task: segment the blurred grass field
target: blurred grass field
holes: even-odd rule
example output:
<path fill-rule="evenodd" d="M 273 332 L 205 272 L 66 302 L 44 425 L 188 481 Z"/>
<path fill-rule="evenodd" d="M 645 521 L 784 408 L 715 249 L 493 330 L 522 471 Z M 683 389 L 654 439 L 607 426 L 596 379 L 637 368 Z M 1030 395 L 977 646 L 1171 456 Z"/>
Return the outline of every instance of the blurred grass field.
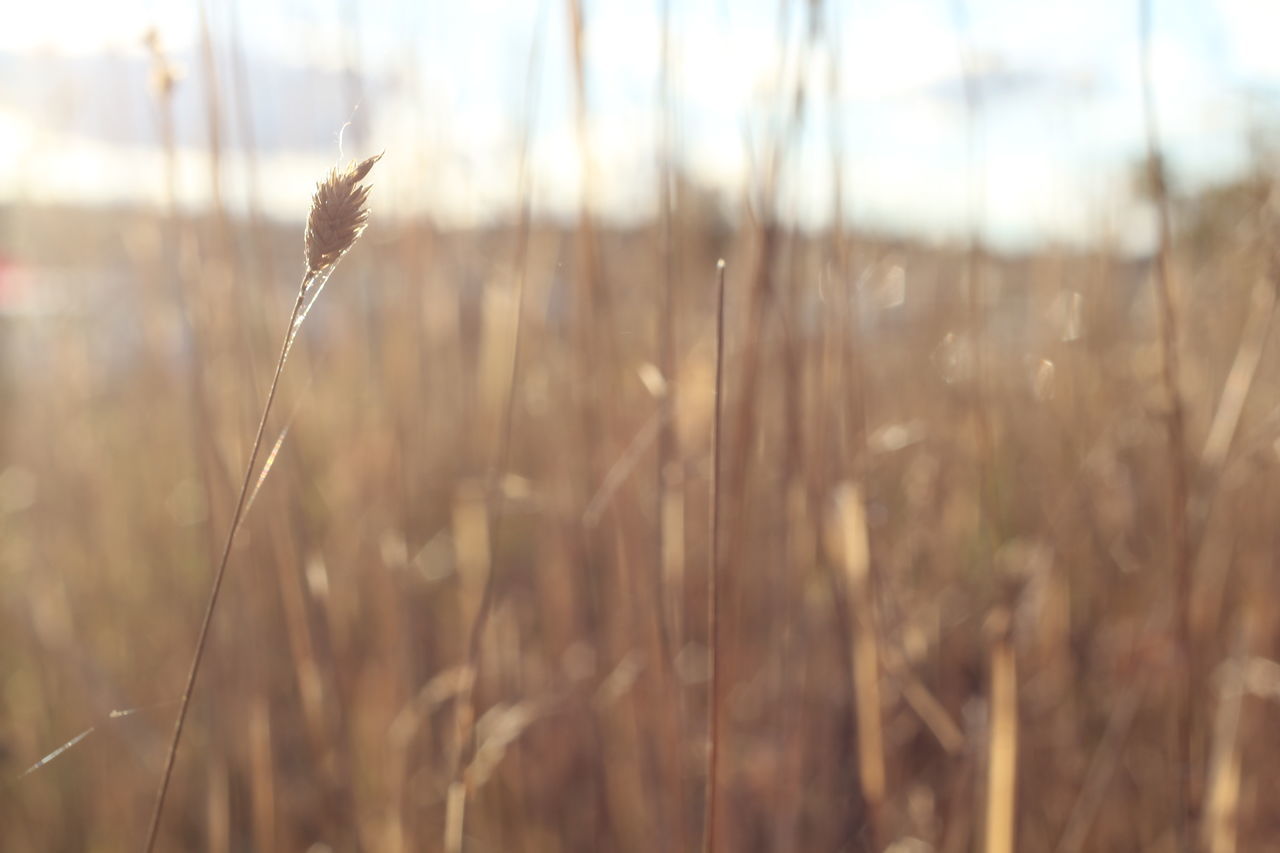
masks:
<path fill-rule="evenodd" d="M 1277 540 L 1280 384 L 1272 327 L 1278 286 L 1276 164 L 1260 152 L 1253 173 L 1208 189 L 1138 196 L 1134 205 L 1168 204 L 1186 447 L 1171 455 L 1155 257 L 1110 244 L 1003 252 L 978 240 L 941 242 L 833 223 L 802 229 L 785 218 L 786 173 L 763 168 L 752 191 L 731 198 L 673 170 L 656 215 L 625 226 L 599 218 L 586 199 L 576 220 L 527 213 L 464 229 L 421 215 L 379 216 L 378 194 L 403 189 L 416 154 L 391 148 L 373 176 L 371 227 L 336 272 L 300 335 L 267 436 L 280 447 L 239 537 L 171 790 L 159 849 L 225 851 L 443 850 L 447 794 L 457 758 L 457 701 L 474 677 L 477 747 L 468 760 L 467 851 L 645 851 L 698 849 L 703 830 L 708 682 L 707 604 L 716 260 L 728 265 L 723 468 L 721 849 L 737 851 L 1173 851 L 1183 842 L 1214 853 L 1280 848 L 1276 699 L 1280 694 Z M 221 206 L 71 206 L 0 198 L 0 835 L 0 851 L 126 851 L 140 846 L 192 645 L 302 261 L 302 217 L 286 222 Z M 1183 649 L 1170 506 L 1173 459 L 1185 466 L 1191 583 Z M 495 592 L 476 671 L 468 667 L 467 640 L 490 577 Z M 1185 710 L 1191 726 L 1182 763 L 1177 718 Z M 69 749 L 27 773 L 48 754 L 92 728 Z"/>

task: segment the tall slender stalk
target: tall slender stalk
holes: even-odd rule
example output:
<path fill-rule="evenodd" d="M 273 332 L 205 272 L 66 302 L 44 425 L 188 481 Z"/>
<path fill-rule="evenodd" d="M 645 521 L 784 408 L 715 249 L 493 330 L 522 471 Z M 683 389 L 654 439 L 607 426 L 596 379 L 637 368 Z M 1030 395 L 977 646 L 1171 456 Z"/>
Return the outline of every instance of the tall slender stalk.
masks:
<path fill-rule="evenodd" d="M 169 745 L 144 848 L 145 853 L 151 853 L 155 845 L 176 757 L 197 678 L 207 645 L 211 627 L 236 535 L 242 522 L 266 427 L 284 367 L 301 324 L 338 262 L 364 230 L 368 214 L 365 206 L 369 188 L 360 184 L 381 154 L 340 170 L 335 169 L 318 185 L 312 203 L 305 233 L 305 253 L 307 269 L 300 284 L 247 463 L 230 525 L 208 599 Z"/>
<path fill-rule="evenodd" d="M 667 789 L 660 814 L 671 809 L 673 816 L 661 820 L 669 826 L 664 843 L 679 849 L 689 849 L 684 819 L 685 779 L 681 764 L 685 703 L 673 666 L 674 649 L 680 648 L 686 630 L 682 600 L 685 593 L 684 544 L 683 540 L 684 484 L 675 431 L 675 394 L 680 382 L 677 374 L 676 285 L 673 182 L 674 176 L 671 0 L 659 0 L 661 36 L 659 80 L 656 105 L 658 118 L 657 132 L 659 199 L 659 251 L 662 275 L 656 314 L 657 361 L 665 385 L 660 399 L 655 486 L 655 570 L 648 575 L 654 602 L 652 631 L 658 659 L 653 678 L 654 690 L 677 696 L 676 702 L 661 702 L 662 716 L 657 722 L 665 747 L 660 754 L 660 768 Z"/>
<path fill-rule="evenodd" d="M 845 577 L 853 613 L 852 683 L 854 688 L 855 729 L 858 746 L 859 783 L 867 813 L 868 835 L 876 850 L 884 847 L 884 816 L 886 797 L 886 772 L 884 726 L 881 716 L 880 659 L 875 597 L 872 587 L 871 563 L 865 502 L 859 486 L 845 483 L 836 494 L 837 522 L 842 534 Z"/>
<path fill-rule="evenodd" d="M 1018 696 L 1016 655 L 1012 635 L 1012 611 L 1010 606 L 1002 606 L 991 614 L 986 625 L 990 648 L 990 725 L 989 729 L 987 797 L 984 850 L 988 853 L 1013 853 L 1016 842 L 1016 807 L 1018 728 Z"/>
<path fill-rule="evenodd" d="M 1171 562 L 1174 590 L 1175 642 L 1179 663 L 1179 676 L 1175 691 L 1173 734 L 1176 794 L 1171 800 L 1176 808 L 1175 823 L 1179 851 L 1191 851 L 1194 837 L 1192 783 L 1192 706 L 1194 674 L 1191 628 L 1192 547 L 1188 525 L 1189 479 L 1186 450 L 1185 411 L 1179 376 L 1177 316 L 1171 279 L 1172 232 L 1166 180 L 1155 111 L 1151 66 L 1151 0 L 1139 0 L 1140 62 L 1148 170 L 1158 227 L 1154 285 L 1159 303 L 1163 382 L 1169 408 L 1166 422 L 1168 464 L 1170 480 L 1169 501 Z"/>
<path fill-rule="evenodd" d="M 718 806 L 718 761 L 720 736 L 719 725 L 721 698 L 721 669 L 719 663 L 720 640 L 718 575 L 720 570 L 720 480 L 722 432 L 724 341 L 725 261 L 719 260 L 717 268 L 717 297 L 714 413 L 712 439 L 712 467 L 710 479 L 710 534 L 711 550 L 708 575 L 708 618 L 709 676 L 710 692 L 707 716 L 708 744 L 705 803 L 704 853 L 711 853 L 715 850 Z"/>

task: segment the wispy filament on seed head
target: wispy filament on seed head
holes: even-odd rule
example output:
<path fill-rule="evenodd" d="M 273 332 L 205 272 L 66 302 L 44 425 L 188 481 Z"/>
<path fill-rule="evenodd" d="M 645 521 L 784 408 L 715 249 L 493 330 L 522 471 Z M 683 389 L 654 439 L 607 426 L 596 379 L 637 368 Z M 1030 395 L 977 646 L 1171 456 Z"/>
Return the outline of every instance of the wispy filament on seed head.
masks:
<path fill-rule="evenodd" d="M 320 272 L 334 265 L 352 246 L 367 225 L 368 211 L 366 205 L 370 187 L 359 184 L 383 155 L 379 154 L 359 162 L 353 162 L 343 169 L 334 168 L 324 180 L 318 184 L 313 197 L 305 232 L 305 257 L 309 273 Z"/>

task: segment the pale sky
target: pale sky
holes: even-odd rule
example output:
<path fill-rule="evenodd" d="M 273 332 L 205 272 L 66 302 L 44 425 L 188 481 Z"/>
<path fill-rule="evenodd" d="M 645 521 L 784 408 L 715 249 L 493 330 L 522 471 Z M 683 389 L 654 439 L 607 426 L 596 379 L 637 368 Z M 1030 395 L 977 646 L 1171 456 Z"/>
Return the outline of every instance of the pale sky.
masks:
<path fill-rule="evenodd" d="M 1125 193 L 1129 174 L 1142 149 L 1136 2 L 1000 0 L 853 0 L 825 3 L 827 28 L 838 33 L 839 91 L 829 92 L 829 41 L 798 65 L 808 3 L 771 0 L 670 0 L 679 156 L 689 171 L 736 201 L 759 181 L 757 162 L 777 135 L 797 73 L 810 80 L 807 124 L 788 161 L 781 202 L 784 214 L 818 225 L 832 213 L 832 129 L 843 139 L 847 212 L 854 222 L 942 237 L 962 234 L 973 214 L 967 125 L 962 95 L 961 48 L 968 43 L 981 74 L 982 107 L 976 123 L 982 192 L 978 218 L 989 239 L 1010 246 L 1111 236 L 1140 246 L 1145 222 Z M 532 163 L 535 199 L 542 210 L 567 214 L 576 204 L 582 166 L 574 129 L 565 0 L 514 2 L 231 0 L 207 3 L 217 48 L 227 153 L 223 193 L 233 206 L 247 199 L 242 116 L 249 115 L 257 152 L 261 202 L 273 216 L 301 217 L 313 180 L 339 156 L 337 133 L 345 122 L 344 157 L 386 149 L 378 205 L 389 212 L 428 209 L 446 223 L 481 222 L 513 207 L 530 45 L 540 32 Z M 0 35 L 0 200 L 156 201 L 164 188 L 153 106 L 146 96 L 142 34 L 152 26 L 188 71 L 178 90 L 180 192 L 186 204 L 200 205 L 209 198 L 204 91 L 198 48 L 198 2 L 54 0 L 10 8 Z M 1189 187 L 1229 176 L 1248 163 L 1250 132 L 1275 127 L 1280 96 L 1280 4 L 1263 0 L 1155 0 L 1154 58 L 1160 125 L 1178 183 Z M 645 217 L 653 210 L 661 1 L 584 0 L 592 145 L 599 210 L 624 221 Z M 236 88 L 230 60 L 233 30 L 243 42 L 247 85 Z"/>

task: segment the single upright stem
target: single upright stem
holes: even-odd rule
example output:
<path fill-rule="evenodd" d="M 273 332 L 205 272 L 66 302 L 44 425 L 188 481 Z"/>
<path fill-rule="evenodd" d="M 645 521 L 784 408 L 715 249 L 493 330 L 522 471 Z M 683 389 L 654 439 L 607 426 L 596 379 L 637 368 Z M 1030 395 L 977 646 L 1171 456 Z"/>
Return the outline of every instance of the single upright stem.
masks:
<path fill-rule="evenodd" d="M 1177 345 L 1177 320 L 1171 280 L 1171 258 L 1172 237 L 1167 188 L 1157 126 L 1151 72 L 1151 0 L 1139 0 L 1139 16 L 1141 47 L 1140 62 L 1148 165 L 1152 196 L 1157 211 L 1158 237 L 1154 282 L 1160 309 L 1162 372 L 1169 409 L 1167 420 L 1168 460 L 1170 479 L 1170 533 L 1175 604 L 1175 641 L 1180 667 L 1175 703 L 1174 750 L 1176 793 L 1173 801 L 1176 809 L 1175 822 L 1179 851 L 1191 851 L 1194 828 L 1191 757 L 1193 682 L 1195 678 L 1192 656 L 1191 619 L 1192 549 L 1188 524 L 1189 481 L 1186 457 L 1185 414 L 1180 386 Z"/>
<path fill-rule="evenodd" d="M 194 688 L 209 636 L 212 620 L 226 572 L 235 537 L 241 523 L 268 419 L 277 391 L 280 377 L 294 339 L 296 323 L 302 312 L 309 283 L 315 279 L 315 274 L 309 271 L 301 284 L 289 322 L 245 471 L 238 498 L 207 604 L 169 746 L 144 849 L 145 853 L 152 853 L 157 837 L 171 775 Z"/>
<path fill-rule="evenodd" d="M 706 773 L 704 853 L 713 853 L 716 847 L 718 801 L 718 779 L 719 727 L 721 688 L 719 611 L 718 575 L 720 568 L 720 512 L 719 485 L 721 462 L 724 341 L 725 263 L 721 259 L 717 269 L 717 299 L 714 414 L 712 440 L 712 467 L 710 479 L 711 510 L 710 531 L 711 550 L 708 577 L 708 612 L 709 676 L 710 690 L 707 725 L 709 742 Z"/>
<path fill-rule="evenodd" d="M 987 625 L 991 638 L 990 661 L 990 696 L 991 718 L 988 751 L 988 778 L 985 853 L 1012 853 L 1016 843 L 1016 808 L 1018 729 L 1018 690 L 1016 657 L 1012 636 L 1012 614 L 1009 606 L 1002 606 L 990 616 Z"/>
<path fill-rule="evenodd" d="M 652 633 L 658 659 L 653 678 L 656 691 L 676 695 L 677 701 L 665 704 L 656 726 L 666 747 L 659 755 L 659 767 L 667 792 L 659 800 L 657 829 L 666 846 L 688 851 L 690 843 L 684 818 L 686 797 L 681 758 L 685 717 L 685 697 L 675 678 L 672 649 L 681 647 L 687 630 L 683 605 L 685 566 L 682 517 L 684 504 L 682 466 L 678 456 L 674 418 L 676 390 L 679 386 L 677 360 L 675 240 L 673 230 L 673 109 L 671 0 L 659 0 L 661 33 L 660 64 L 656 107 L 658 116 L 657 132 L 659 200 L 659 252 L 663 279 L 658 296 L 656 319 L 657 357 L 664 384 L 659 404 L 655 492 L 655 569 L 649 576 L 654 605 Z"/>

